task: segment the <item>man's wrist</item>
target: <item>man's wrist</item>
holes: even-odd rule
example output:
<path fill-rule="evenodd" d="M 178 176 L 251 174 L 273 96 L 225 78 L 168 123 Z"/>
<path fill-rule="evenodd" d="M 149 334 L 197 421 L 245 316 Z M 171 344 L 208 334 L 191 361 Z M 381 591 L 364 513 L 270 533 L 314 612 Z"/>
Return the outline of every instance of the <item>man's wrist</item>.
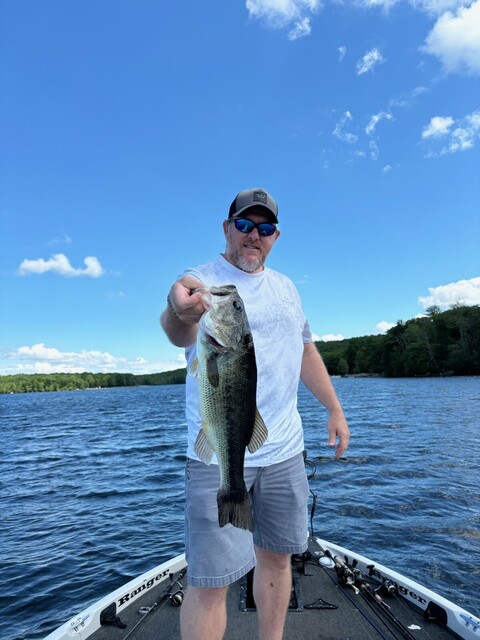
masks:
<path fill-rule="evenodd" d="M 171 312 L 175 318 L 179 319 L 178 313 L 177 312 L 172 303 L 170 296 L 170 294 L 167 294 L 167 299 L 166 297 L 167 305 L 168 307 Z"/>

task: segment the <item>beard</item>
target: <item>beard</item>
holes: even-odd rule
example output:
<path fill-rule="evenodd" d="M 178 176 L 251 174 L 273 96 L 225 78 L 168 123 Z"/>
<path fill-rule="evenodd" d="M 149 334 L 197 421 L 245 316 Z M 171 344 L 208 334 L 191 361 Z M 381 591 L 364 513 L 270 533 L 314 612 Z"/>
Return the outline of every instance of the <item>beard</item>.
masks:
<path fill-rule="evenodd" d="M 244 272 L 251 273 L 257 271 L 263 267 L 266 257 L 262 251 L 260 251 L 257 257 L 251 257 L 248 259 L 242 254 L 241 250 L 232 250 L 231 242 L 227 241 L 227 244 L 225 256 L 229 262 Z"/>
<path fill-rule="evenodd" d="M 249 273 L 254 272 L 260 269 L 264 264 L 265 258 L 261 255 L 254 259 L 247 260 L 238 252 L 231 256 L 232 262 L 236 267 L 244 271 Z"/>

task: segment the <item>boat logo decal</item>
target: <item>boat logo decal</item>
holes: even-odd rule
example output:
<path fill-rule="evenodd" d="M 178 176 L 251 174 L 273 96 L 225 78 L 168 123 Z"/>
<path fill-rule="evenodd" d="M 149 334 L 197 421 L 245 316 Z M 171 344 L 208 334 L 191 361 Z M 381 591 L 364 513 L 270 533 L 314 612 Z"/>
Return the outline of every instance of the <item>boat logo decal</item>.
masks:
<path fill-rule="evenodd" d="M 462 618 L 465 622 L 466 627 L 469 627 L 471 624 L 473 628 L 474 633 L 475 632 L 480 629 L 480 621 L 475 619 L 473 616 L 462 614 L 460 614 L 460 618 Z"/>
<path fill-rule="evenodd" d="M 161 580 L 170 574 L 170 569 L 166 569 L 166 570 L 156 575 L 143 583 L 133 590 L 120 597 L 118 601 L 118 606 L 119 608 L 123 606 L 131 600 L 135 598 L 138 594 L 149 589 L 153 587 L 155 583 Z"/>

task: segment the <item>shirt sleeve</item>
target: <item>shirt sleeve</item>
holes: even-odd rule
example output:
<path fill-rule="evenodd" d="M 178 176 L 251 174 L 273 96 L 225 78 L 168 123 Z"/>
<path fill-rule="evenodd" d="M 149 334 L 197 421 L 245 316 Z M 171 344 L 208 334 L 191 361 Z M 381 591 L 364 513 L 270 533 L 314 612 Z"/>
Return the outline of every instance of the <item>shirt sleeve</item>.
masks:
<path fill-rule="evenodd" d="M 305 322 L 302 334 L 304 343 L 308 343 L 313 342 L 313 336 L 309 326 L 308 320 L 305 320 Z"/>

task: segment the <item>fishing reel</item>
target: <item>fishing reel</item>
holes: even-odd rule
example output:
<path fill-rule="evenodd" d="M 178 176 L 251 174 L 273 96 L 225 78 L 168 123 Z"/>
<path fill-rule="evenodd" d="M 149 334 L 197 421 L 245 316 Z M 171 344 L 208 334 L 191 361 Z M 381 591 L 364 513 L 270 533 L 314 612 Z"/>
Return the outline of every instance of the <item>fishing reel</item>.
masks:
<path fill-rule="evenodd" d="M 351 568 L 347 562 L 347 558 L 345 558 L 345 562 L 341 560 L 338 556 L 334 556 L 328 549 L 324 551 L 324 555 L 328 558 L 333 561 L 335 570 L 339 581 L 340 585 L 344 587 L 350 587 L 357 594 L 359 593 L 359 589 L 357 588 L 356 583 L 359 572 L 356 568 L 356 562 L 354 561 Z"/>
<path fill-rule="evenodd" d="M 350 569 L 346 564 L 340 564 L 336 563 L 335 567 L 339 582 L 342 586 L 347 587 L 351 587 L 357 593 L 356 582 L 356 576 L 355 572 Z"/>
<path fill-rule="evenodd" d="M 395 597 L 397 594 L 397 585 L 390 580 L 384 579 L 382 583 L 375 591 L 384 595 L 391 597 Z"/>
<path fill-rule="evenodd" d="M 174 607 L 180 607 L 183 602 L 185 594 L 182 584 L 177 580 L 170 586 L 173 588 L 174 585 L 178 585 L 179 588 L 173 593 L 169 595 L 170 604 Z"/>

